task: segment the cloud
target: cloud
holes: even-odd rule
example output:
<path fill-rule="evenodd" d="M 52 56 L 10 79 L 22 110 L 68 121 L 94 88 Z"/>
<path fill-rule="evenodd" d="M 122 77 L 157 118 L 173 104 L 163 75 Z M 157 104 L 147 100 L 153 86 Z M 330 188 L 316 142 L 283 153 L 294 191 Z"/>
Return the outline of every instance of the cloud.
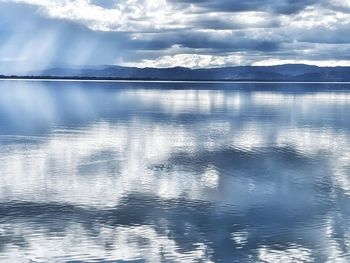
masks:
<path fill-rule="evenodd" d="M 333 65 L 344 65 L 349 58 L 349 42 L 350 18 L 349 5 L 343 1 L 333 0 L 262 1 L 258 0 L 249 1 L 175 0 L 76 0 L 70 1 L 50 0 L 0 0 L 0 72 L 30 71 L 39 68 L 53 67 L 70 64 L 81 65 L 125 64 L 130 65 L 185 65 L 193 67 L 207 66 L 211 67 L 229 65 L 263 63 L 267 61 L 310 61 L 310 63 L 322 65 L 328 61 Z"/>
<path fill-rule="evenodd" d="M 221 56 L 210 55 L 188 54 L 178 54 L 170 56 L 170 55 L 157 58 L 158 59 L 144 59 L 137 63 L 124 63 L 124 65 L 129 66 L 134 65 L 132 66 L 147 67 L 155 67 L 160 68 L 177 66 L 195 68 L 218 67 L 247 64 L 247 61 L 244 60 L 244 57 L 237 54 L 233 55 Z"/>
<path fill-rule="evenodd" d="M 279 14 L 291 14 L 296 13 L 318 2 L 319 1 L 313 0 L 256 0 L 247 1 L 231 0 L 223 0 L 219 1 L 213 0 L 170 0 L 176 2 L 181 2 L 185 4 L 191 5 L 195 5 L 204 9 L 214 10 L 227 12 L 228 11 L 234 12 L 251 11 L 261 11 Z"/>
<path fill-rule="evenodd" d="M 268 59 L 260 61 L 252 63 L 255 66 L 269 66 L 273 65 L 290 64 L 296 64 L 300 63 L 310 65 L 325 66 L 323 67 L 332 66 L 345 66 L 350 67 L 350 61 L 348 60 L 322 60 L 318 61 L 308 60 L 303 60 L 283 59 Z"/>
<path fill-rule="evenodd" d="M 0 2 L 8 2 L 36 6 L 40 14 L 49 18 L 69 20 L 83 25 L 93 30 L 100 31 L 138 31 L 143 32 L 177 27 L 175 22 L 182 16 L 173 12 L 172 5 L 168 5 L 167 0 L 138 0 L 106 1 L 75 0 L 71 1 L 47 0 L 16 0 L 12 1 L 4 0 L 0 0 Z"/>

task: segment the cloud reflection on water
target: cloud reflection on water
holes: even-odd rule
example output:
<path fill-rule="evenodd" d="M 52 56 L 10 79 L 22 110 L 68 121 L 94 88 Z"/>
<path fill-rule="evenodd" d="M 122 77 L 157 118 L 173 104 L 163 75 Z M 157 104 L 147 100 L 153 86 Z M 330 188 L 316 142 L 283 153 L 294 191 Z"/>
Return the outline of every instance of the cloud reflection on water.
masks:
<path fill-rule="evenodd" d="M 84 260 L 99 259 L 110 260 L 114 259 L 129 260 L 144 259 L 154 262 L 170 259 L 192 262 L 231 259 L 234 254 L 237 259 L 273 261 L 277 259 L 306 261 L 349 254 L 348 246 L 340 243 L 341 239 L 348 240 L 349 210 L 346 201 L 350 193 L 349 166 L 350 141 L 349 122 L 344 113 L 349 110 L 348 92 L 300 92 L 296 93 L 256 90 L 173 90 L 120 88 L 104 85 L 97 87 L 74 84 L 1 83 L 0 108 L 1 129 L 0 144 L 0 193 L 2 221 L 0 226 L 4 237 L 0 247 L 7 258 L 20 256 L 36 260 L 71 259 Z M 85 250 L 74 248 L 74 244 L 84 244 Z M 35 88 L 35 98 L 30 96 Z"/>

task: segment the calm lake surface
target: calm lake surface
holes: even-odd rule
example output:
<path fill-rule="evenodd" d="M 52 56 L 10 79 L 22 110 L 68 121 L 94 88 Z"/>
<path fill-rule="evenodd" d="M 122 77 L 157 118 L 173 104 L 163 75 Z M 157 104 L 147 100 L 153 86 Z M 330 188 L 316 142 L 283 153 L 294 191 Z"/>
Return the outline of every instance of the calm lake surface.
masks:
<path fill-rule="evenodd" d="M 350 262 L 350 84 L 282 84 L 128 83 L 43 82 L 0 81 L 0 262 L 336 262 Z"/>

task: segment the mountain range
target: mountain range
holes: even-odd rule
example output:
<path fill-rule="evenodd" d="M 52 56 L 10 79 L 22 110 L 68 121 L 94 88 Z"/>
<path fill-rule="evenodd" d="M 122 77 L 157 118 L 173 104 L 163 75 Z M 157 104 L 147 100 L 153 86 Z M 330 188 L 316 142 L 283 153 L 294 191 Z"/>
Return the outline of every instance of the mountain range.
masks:
<path fill-rule="evenodd" d="M 127 67 L 110 65 L 102 66 L 68 67 L 52 68 L 41 71 L 27 73 L 24 77 L 37 78 L 45 77 L 52 78 L 102 79 L 163 80 L 185 80 L 190 81 L 203 80 L 238 81 L 321 81 L 325 82 L 328 81 L 332 82 L 339 81 L 350 81 L 350 67 L 323 67 L 301 64 L 284 64 L 286 65 L 266 66 L 244 66 L 198 69 L 192 69 L 183 67 L 161 68 L 147 68 Z"/>

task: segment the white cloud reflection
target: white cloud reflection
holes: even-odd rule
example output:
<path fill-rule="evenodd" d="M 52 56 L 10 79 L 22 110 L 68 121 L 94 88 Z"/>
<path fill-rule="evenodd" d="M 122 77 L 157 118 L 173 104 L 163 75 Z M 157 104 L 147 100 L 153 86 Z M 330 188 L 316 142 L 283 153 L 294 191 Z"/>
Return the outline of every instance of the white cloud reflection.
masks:
<path fill-rule="evenodd" d="M 303 156 L 313 159 L 325 152 L 329 158 L 329 167 L 333 176 L 334 183 L 349 194 L 350 183 L 346 175 L 348 168 L 347 164 L 350 141 L 347 131 L 307 127 L 291 127 L 292 122 L 279 127 L 272 122 L 256 122 L 248 120 L 238 125 L 228 120 L 212 120 L 190 127 L 186 124 L 160 123 L 141 119 L 136 116 L 130 121 L 112 123 L 103 121 L 94 123 L 77 130 L 56 128 L 48 137 L 25 137 L 7 136 L 5 140 L 29 140 L 29 143 L 8 144 L 2 145 L 0 169 L 2 173 L 1 179 L 1 199 L 33 200 L 60 201 L 81 205 L 104 206 L 114 206 L 124 197 L 131 193 L 140 193 L 148 195 L 155 195 L 161 198 L 177 198 L 185 196 L 191 199 L 207 200 L 214 197 L 207 194 L 208 189 L 216 189 L 220 183 L 220 173 L 214 165 L 190 171 L 179 167 L 175 168 L 168 161 L 177 153 L 195 157 L 203 151 L 216 152 L 229 148 L 254 153 L 270 147 L 290 147 Z M 244 112 L 247 104 L 266 107 L 272 110 L 277 106 L 284 105 L 283 114 L 289 114 L 293 109 L 301 108 L 293 113 L 302 117 L 310 114 L 314 110 L 307 105 L 327 106 L 348 103 L 347 93 L 317 93 L 294 96 L 277 93 L 268 93 L 254 92 L 249 96 L 244 96 L 240 93 L 225 94 L 221 91 L 169 91 L 141 90 L 125 91 L 121 90 L 115 99 L 127 101 L 147 107 L 161 107 L 162 112 L 176 116 L 193 112 L 206 115 L 224 110 L 230 112 L 230 116 L 241 116 Z M 23 102 L 21 92 L 1 97 L 11 119 L 15 120 L 19 113 L 24 110 L 28 112 L 39 111 L 47 121 L 58 113 L 58 109 L 48 106 L 52 100 L 49 93 L 42 93 L 42 100 L 35 104 Z M 76 111 L 82 110 L 92 104 L 82 98 Z M 16 108 L 5 103 L 13 100 L 15 96 L 18 103 Z M 253 114 L 260 116 L 258 109 Z M 48 102 L 42 106 L 41 101 Z"/>
<path fill-rule="evenodd" d="M 267 248 L 263 248 L 259 249 L 259 261 L 264 262 L 288 263 L 295 262 L 312 262 L 314 261 L 312 257 L 311 258 L 312 252 L 310 249 L 299 247 L 294 245 L 294 247 L 286 249 L 280 250 Z"/>
<path fill-rule="evenodd" d="M 65 235 L 60 236 L 48 235 L 45 231 L 39 232 L 35 229 L 29 227 L 25 224 L 15 224 L 16 228 L 15 233 L 11 233 L 14 229 L 12 224 L 0 224 L 2 230 L 2 234 L 6 235 L 10 234 L 27 237 L 27 246 L 25 251 L 15 246 L 6 248 L 6 259 L 17 263 L 19 259 L 23 262 L 45 262 L 53 260 L 59 262 L 76 260 L 81 261 L 94 261 L 102 259 L 105 261 L 116 261 L 120 260 L 127 261 L 147 260 L 147 262 L 164 262 L 164 259 L 180 262 L 213 262 L 208 257 L 208 247 L 202 243 L 198 243 L 193 251 L 183 252 L 174 240 L 170 239 L 167 235 L 158 233 L 152 226 L 140 226 L 108 228 L 109 227 L 99 226 L 98 235 L 92 238 L 87 235 L 85 228 L 78 224 L 68 226 Z M 77 248 L 77 244 L 83 244 L 84 247 Z M 110 244 L 107 249 L 106 244 Z"/>
<path fill-rule="evenodd" d="M 342 257 L 347 250 L 336 236 L 348 237 L 345 220 L 347 213 L 329 211 L 328 203 L 334 202 L 341 206 L 339 199 L 346 199 L 350 193 L 349 166 L 350 138 L 346 116 L 349 98 L 347 92 L 304 92 L 292 94 L 271 91 L 175 90 L 117 89 L 80 89 L 69 83 L 69 89 L 37 86 L 37 101 L 27 100 L 29 88 L 13 86 L 0 92 L 0 117 L 5 120 L 0 138 L 0 201 L 4 204 L 15 202 L 42 205 L 58 204 L 86 211 L 94 211 L 98 214 L 128 206 L 127 199 L 135 196 L 161 203 L 163 211 L 176 204 L 183 206 L 191 204 L 191 208 L 217 220 L 216 213 L 222 216 L 231 215 L 228 221 L 231 246 L 242 251 L 257 241 L 257 247 L 248 251 L 253 259 L 269 262 L 315 261 L 315 253 L 323 253 L 333 257 Z M 38 227 L 35 216 L 17 218 L 12 222 L 0 223 L 0 232 L 7 237 L 25 237 L 26 249 L 11 243 L 5 248 L 7 258 L 46 261 L 58 258 L 64 254 L 70 259 L 93 260 L 97 255 L 106 260 L 130 260 L 145 259 L 151 262 L 162 262 L 164 258 L 184 262 L 210 262 L 214 244 L 204 238 L 191 222 L 186 222 L 180 235 L 192 228 L 198 239 L 185 241 L 192 244 L 191 249 L 184 250 L 180 241 L 174 237 L 172 224 L 180 223 L 183 218 L 169 222 L 162 212 L 158 223 L 153 221 L 157 214 L 144 224 L 139 222 L 131 225 L 108 224 L 95 220 L 93 226 L 84 226 L 80 218 L 75 219 L 68 216 L 63 231 L 47 230 L 47 225 L 55 228 L 53 218 Z M 283 235 L 293 241 L 281 240 L 281 247 L 272 246 L 266 240 L 274 241 L 276 237 L 266 236 L 265 228 L 251 228 L 243 223 L 237 225 L 241 217 L 264 224 L 261 213 L 248 214 L 259 208 L 263 208 L 273 215 L 270 222 L 273 228 L 285 220 L 284 209 L 296 216 L 295 222 L 288 222 L 288 229 L 281 229 L 277 235 Z M 48 130 L 27 134 L 20 132 L 31 123 L 20 120 L 29 119 L 36 124 L 35 115 L 39 124 L 48 123 Z M 309 239 L 323 241 L 316 252 L 310 247 Z M 320 221 L 314 211 L 315 207 L 328 215 Z M 118 210 L 106 219 L 113 221 L 123 214 Z M 131 204 L 128 215 L 139 209 Z M 255 232 L 267 239 L 256 241 Z M 84 244 L 84 249 L 77 250 L 74 244 Z M 301 239 L 288 234 L 291 228 Z M 209 203 L 208 211 L 198 206 Z M 13 124 L 18 130 L 5 130 Z M 340 117 L 340 121 L 334 124 L 335 117 Z M 58 97 L 67 103 L 62 106 Z M 89 231 L 95 231 L 92 239 Z M 77 126 L 70 119 L 77 120 Z M 80 211 L 71 213 L 76 216 Z"/>

